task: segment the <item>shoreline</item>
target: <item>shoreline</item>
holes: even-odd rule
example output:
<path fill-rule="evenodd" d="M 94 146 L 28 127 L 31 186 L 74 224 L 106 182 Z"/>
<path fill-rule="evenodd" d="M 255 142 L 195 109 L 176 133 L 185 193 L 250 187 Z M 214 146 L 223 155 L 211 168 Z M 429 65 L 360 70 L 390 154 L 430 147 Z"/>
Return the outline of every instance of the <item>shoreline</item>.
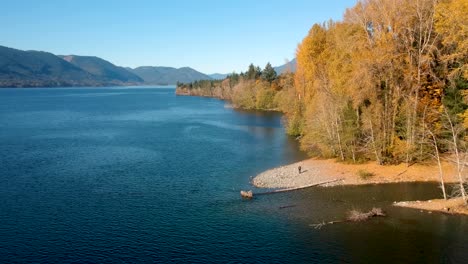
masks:
<path fill-rule="evenodd" d="M 265 171 L 257 175 L 253 178 L 251 183 L 258 188 L 295 188 L 320 182 L 341 179 L 343 180 L 326 186 L 347 185 L 355 185 L 378 184 L 408 182 L 439 182 L 438 167 L 435 165 L 426 165 L 416 164 L 409 166 L 405 164 L 381 166 L 375 163 L 355 164 L 346 164 L 337 162 L 332 159 L 323 160 L 314 158 L 305 160 Z M 448 184 L 457 182 L 455 177 L 456 167 L 445 161 L 442 165 L 444 177 L 444 181 Z M 361 172 L 370 174 L 365 177 L 359 175 Z M 300 165 L 302 169 L 302 173 L 297 172 Z"/>
<path fill-rule="evenodd" d="M 395 202 L 392 206 L 416 209 L 423 211 L 425 211 L 428 213 L 437 212 L 446 214 L 461 215 L 468 215 L 468 207 L 464 205 L 462 198 L 452 198 L 447 200 L 441 199 L 435 199 L 424 201 L 409 201 Z"/>
<path fill-rule="evenodd" d="M 310 186 L 322 182 L 331 182 L 320 186 L 325 187 L 351 185 L 386 184 L 391 183 L 426 182 L 439 182 L 438 167 L 434 164 L 427 165 L 415 164 L 406 167 L 406 164 L 381 166 L 375 163 L 355 164 L 343 164 L 330 159 L 326 160 L 312 158 L 306 160 L 275 168 L 265 171 L 257 175 L 251 180 L 251 184 L 257 188 L 280 189 L 289 189 L 300 188 L 304 186 Z M 397 202 L 392 205 L 396 206 L 424 210 L 430 212 L 434 211 L 449 214 L 455 214 L 468 215 L 468 207 L 464 206 L 462 198 L 444 200 L 442 199 L 436 199 L 425 201 L 415 201 Z M 452 184 L 457 182 L 456 176 L 456 169 L 454 165 L 443 161 L 442 166 L 445 184 Z M 300 174 L 298 168 L 301 165 L 302 172 Z"/>

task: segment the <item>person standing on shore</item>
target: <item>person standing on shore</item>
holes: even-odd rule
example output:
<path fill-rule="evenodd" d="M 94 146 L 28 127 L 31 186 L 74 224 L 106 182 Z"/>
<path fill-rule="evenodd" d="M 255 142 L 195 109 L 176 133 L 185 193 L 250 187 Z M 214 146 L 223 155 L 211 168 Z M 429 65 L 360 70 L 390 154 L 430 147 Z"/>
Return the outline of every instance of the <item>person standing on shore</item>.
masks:
<path fill-rule="evenodd" d="M 299 164 L 298 169 L 299 174 L 301 174 L 302 168 Z"/>

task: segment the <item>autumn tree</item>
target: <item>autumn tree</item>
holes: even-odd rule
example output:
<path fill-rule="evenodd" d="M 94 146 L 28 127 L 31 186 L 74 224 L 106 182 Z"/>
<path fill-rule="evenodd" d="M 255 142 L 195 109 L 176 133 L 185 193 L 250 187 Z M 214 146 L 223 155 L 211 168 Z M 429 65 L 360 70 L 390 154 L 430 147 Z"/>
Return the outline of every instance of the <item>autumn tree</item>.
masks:
<path fill-rule="evenodd" d="M 435 12 L 435 26 L 436 30 L 442 37 L 442 41 L 447 51 L 444 55 L 443 58 L 447 65 L 451 79 L 456 79 L 460 76 L 466 80 L 468 79 L 468 68 L 467 64 L 468 56 L 468 1 L 464 0 L 442 0 L 436 5 Z"/>

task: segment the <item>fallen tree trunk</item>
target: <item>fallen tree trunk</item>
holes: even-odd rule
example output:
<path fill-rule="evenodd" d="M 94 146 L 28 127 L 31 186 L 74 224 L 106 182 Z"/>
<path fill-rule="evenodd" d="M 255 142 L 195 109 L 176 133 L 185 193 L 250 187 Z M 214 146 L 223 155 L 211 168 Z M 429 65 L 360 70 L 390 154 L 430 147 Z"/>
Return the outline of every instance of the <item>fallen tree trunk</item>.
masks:
<path fill-rule="evenodd" d="M 335 180 L 330 180 L 312 184 L 298 187 L 282 189 L 265 192 L 260 193 L 256 193 L 256 195 L 261 195 L 277 193 L 293 191 L 303 189 L 312 187 L 326 184 L 331 183 L 333 183 L 338 181 L 342 181 L 344 179 L 333 179 Z"/>
<path fill-rule="evenodd" d="M 266 192 L 256 193 L 255 195 L 264 195 L 269 194 L 286 192 L 298 190 L 312 187 L 326 184 L 331 183 L 338 182 L 336 181 L 341 181 L 344 179 L 333 179 L 335 180 L 330 180 L 312 184 L 304 186 L 275 190 Z M 253 198 L 254 194 L 253 193 L 251 190 L 247 191 L 242 190 L 240 191 L 241 197 L 250 199 Z"/>
<path fill-rule="evenodd" d="M 385 217 L 386 213 L 380 208 L 371 208 L 373 209 L 368 212 L 362 212 L 355 210 L 350 211 L 347 218 L 344 220 L 339 220 L 319 223 L 309 225 L 317 229 L 321 229 L 323 226 L 337 223 L 350 222 L 359 222 L 369 220 L 370 218 L 379 217 Z"/>

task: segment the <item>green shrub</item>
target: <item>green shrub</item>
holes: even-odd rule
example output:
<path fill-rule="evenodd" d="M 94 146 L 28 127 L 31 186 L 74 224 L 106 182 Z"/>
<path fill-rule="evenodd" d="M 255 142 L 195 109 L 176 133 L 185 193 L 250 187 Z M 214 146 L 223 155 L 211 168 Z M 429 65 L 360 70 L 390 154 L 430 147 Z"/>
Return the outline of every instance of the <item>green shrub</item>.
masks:
<path fill-rule="evenodd" d="M 374 176 L 375 176 L 375 174 L 371 172 L 369 172 L 365 170 L 360 170 L 358 171 L 358 175 L 362 180 L 366 180 Z"/>

